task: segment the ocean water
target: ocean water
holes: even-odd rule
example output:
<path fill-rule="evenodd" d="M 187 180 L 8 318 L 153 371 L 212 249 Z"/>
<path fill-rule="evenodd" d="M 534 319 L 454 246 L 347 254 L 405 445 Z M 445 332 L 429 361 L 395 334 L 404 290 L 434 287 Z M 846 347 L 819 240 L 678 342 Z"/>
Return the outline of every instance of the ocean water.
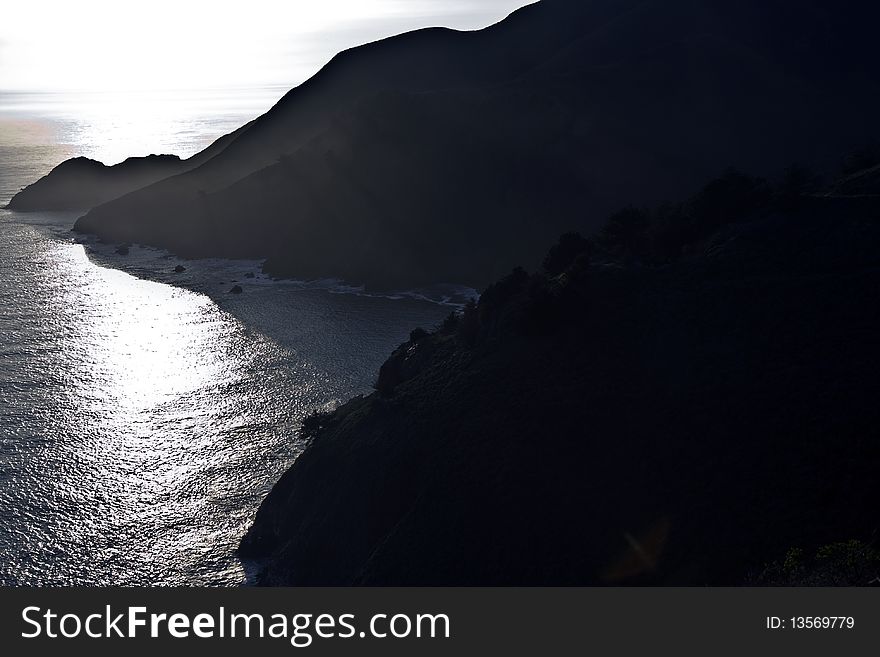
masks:
<path fill-rule="evenodd" d="M 0 555 L 0 585 L 234 585 L 246 582 L 252 565 L 239 562 L 233 551 L 265 493 L 302 450 L 296 432 L 303 415 L 368 391 L 382 362 L 415 326 L 435 326 L 451 308 L 406 295 L 373 297 L 330 281 L 311 283 L 269 281 L 259 273 L 259 262 L 206 260 L 184 262 L 163 251 L 135 246 L 127 257 L 116 254 L 113 246 L 76 238 L 70 231 L 75 213 L 16 213 L 0 209 Z M 102 98 L 67 98 L 34 94 L 0 95 L 0 204 L 68 156 L 87 155 L 112 164 L 129 156 L 164 151 L 187 156 L 271 106 L 274 90 L 145 101 L 139 114 L 124 113 L 131 100 L 105 105 Z M 245 288 L 242 295 L 228 294 L 235 283 Z"/>

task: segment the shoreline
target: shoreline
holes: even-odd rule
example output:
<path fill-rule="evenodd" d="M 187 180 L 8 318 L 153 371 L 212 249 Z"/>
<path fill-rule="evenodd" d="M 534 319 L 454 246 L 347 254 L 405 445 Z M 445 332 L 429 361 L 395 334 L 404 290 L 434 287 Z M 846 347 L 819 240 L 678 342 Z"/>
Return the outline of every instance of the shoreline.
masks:
<path fill-rule="evenodd" d="M 458 309 L 480 294 L 474 289 L 463 285 L 441 284 L 409 290 L 370 291 L 363 285 L 357 285 L 335 278 L 304 280 L 289 278 L 277 278 L 263 273 L 262 268 L 265 259 L 183 258 L 166 249 L 136 244 L 128 245 L 103 241 L 95 235 L 74 233 L 71 241 L 82 246 L 90 260 L 98 265 L 120 270 L 137 277 L 205 294 L 219 303 L 232 298 L 231 287 L 239 284 L 245 293 L 250 289 L 259 289 L 267 287 L 288 288 L 293 292 L 304 291 L 325 291 L 331 294 L 350 295 L 371 299 L 418 302 Z M 216 286 L 205 285 L 206 281 L 193 280 L 194 272 L 204 277 L 213 276 L 216 280 Z M 129 252 L 124 255 L 116 251 L 124 245 Z M 174 272 L 177 265 L 184 267 L 184 271 Z"/>

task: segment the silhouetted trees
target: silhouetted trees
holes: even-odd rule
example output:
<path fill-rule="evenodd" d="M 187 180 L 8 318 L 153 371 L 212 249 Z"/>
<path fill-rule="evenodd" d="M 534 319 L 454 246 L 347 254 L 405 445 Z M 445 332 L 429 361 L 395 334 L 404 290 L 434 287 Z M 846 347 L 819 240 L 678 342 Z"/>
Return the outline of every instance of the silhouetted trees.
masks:
<path fill-rule="evenodd" d="M 577 232 L 564 233 L 560 238 L 559 242 L 550 249 L 543 262 L 543 268 L 549 277 L 555 277 L 565 272 L 574 262 L 576 258 L 582 257 L 588 258 L 591 252 L 592 246 L 590 241 Z"/>
<path fill-rule="evenodd" d="M 632 207 L 628 207 L 612 215 L 600 232 L 599 239 L 613 251 L 627 259 L 632 258 L 642 259 L 647 256 L 649 248 L 649 242 L 646 235 L 647 230 L 650 225 L 650 216 L 647 210 Z"/>
<path fill-rule="evenodd" d="M 653 209 L 627 207 L 611 215 L 595 237 L 589 238 L 575 232 L 564 233 L 551 248 L 542 262 L 542 273 L 530 274 L 520 267 L 485 290 L 478 302 L 469 302 L 460 313 L 453 313 L 442 323 L 441 332 L 455 335 L 461 344 L 472 347 L 487 339 L 494 339 L 511 332 L 533 335 L 549 332 L 565 321 L 563 308 L 574 306 L 563 299 L 566 294 L 584 295 L 594 261 L 627 265 L 637 263 L 642 266 L 661 266 L 703 251 L 692 247 L 706 242 L 728 224 L 757 220 L 771 213 L 790 213 L 800 211 L 810 195 L 820 190 L 820 178 L 802 165 L 792 165 L 784 171 L 776 184 L 730 169 L 708 183 L 688 201 L 681 203 L 664 203 Z"/>
<path fill-rule="evenodd" d="M 410 336 L 410 342 L 415 343 L 429 336 L 429 333 L 423 328 L 419 327 L 411 331 Z"/>
<path fill-rule="evenodd" d="M 663 263 L 675 260 L 681 256 L 683 247 L 691 238 L 693 231 L 690 218 L 687 214 L 683 205 L 679 204 L 664 203 L 654 210 L 651 228 L 649 232 L 655 262 Z"/>
<path fill-rule="evenodd" d="M 316 410 L 302 420 L 300 432 L 300 438 L 308 443 L 323 430 L 333 418 L 333 413 L 330 411 L 320 411 Z"/>
<path fill-rule="evenodd" d="M 750 583 L 760 586 L 861 586 L 880 585 L 880 552 L 873 546 L 857 540 L 850 540 L 826 545 L 811 553 L 799 548 L 790 549 L 783 560 L 772 563 Z"/>
<path fill-rule="evenodd" d="M 459 325 L 460 316 L 458 312 L 452 311 L 443 321 L 440 327 L 440 331 L 445 334 L 453 334 Z"/>
<path fill-rule="evenodd" d="M 604 258 L 624 263 L 637 262 L 649 265 L 658 265 L 676 260 L 686 252 L 687 247 L 704 241 L 726 225 L 756 218 L 762 213 L 777 211 L 789 212 L 799 209 L 804 199 L 819 188 L 820 178 L 803 167 L 794 165 L 786 170 L 777 186 L 771 186 L 766 180 L 729 169 L 706 185 L 687 202 L 678 204 L 665 203 L 652 210 L 632 207 L 627 207 L 612 215 L 597 235 L 595 243 Z"/>
<path fill-rule="evenodd" d="M 772 189 L 764 179 L 752 177 L 730 168 L 720 177 L 710 182 L 690 201 L 690 213 L 693 219 L 694 239 L 706 237 L 723 225 L 742 219 L 767 206 L 772 198 Z"/>
<path fill-rule="evenodd" d="M 797 164 L 795 164 L 786 169 L 775 191 L 776 203 L 778 209 L 784 212 L 793 212 L 801 209 L 805 196 L 817 190 L 820 185 L 820 178 L 808 169 Z"/>
<path fill-rule="evenodd" d="M 464 307 L 458 322 L 456 336 L 460 344 L 466 347 L 473 347 L 478 341 L 480 330 L 480 322 L 476 300 L 471 299 Z"/>
<path fill-rule="evenodd" d="M 524 290 L 530 276 L 522 267 L 517 267 L 507 276 L 488 287 L 481 297 L 478 306 L 478 314 L 480 325 L 490 331 L 498 324 L 511 308 L 510 302 Z"/>

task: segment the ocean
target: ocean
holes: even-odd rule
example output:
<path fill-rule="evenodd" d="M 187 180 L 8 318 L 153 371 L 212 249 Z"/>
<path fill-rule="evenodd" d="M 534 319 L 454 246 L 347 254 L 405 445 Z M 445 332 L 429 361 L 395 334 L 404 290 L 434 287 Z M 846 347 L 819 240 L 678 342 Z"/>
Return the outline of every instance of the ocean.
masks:
<path fill-rule="evenodd" d="M 260 261 L 182 260 L 164 251 L 135 245 L 126 257 L 116 253 L 114 247 L 72 234 L 74 213 L 16 213 L 0 209 L 0 555 L 0 585 L 113 585 L 222 586 L 248 583 L 254 565 L 241 562 L 233 552 L 266 492 L 303 449 L 296 432 L 304 415 L 370 391 L 381 363 L 415 326 L 434 327 L 450 312 L 450 305 L 407 294 L 372 296 L 334 281 L 272 281 L 260 273 Z M 0 94 L 0 204 L 68 157 L 83 155 L 112 164 L 134 155 L 171 152 L 185 158 L 269 108 L 281 90 L 258 89 L 127 97 L 124 101 L 96 94 Z M 228 293 L 233 284 L 245 289 L 241 296 Z"/>

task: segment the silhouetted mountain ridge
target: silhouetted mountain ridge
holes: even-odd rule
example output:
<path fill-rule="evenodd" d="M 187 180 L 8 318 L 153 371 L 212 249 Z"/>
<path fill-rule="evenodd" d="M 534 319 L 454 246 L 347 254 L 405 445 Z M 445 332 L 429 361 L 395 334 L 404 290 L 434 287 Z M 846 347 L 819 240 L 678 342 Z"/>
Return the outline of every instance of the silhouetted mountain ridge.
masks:
<path fill-rule="evenodd" d="M 293 90 L 218 156 L 196 169 L 92 210 L 76 224 L 78 230 L 95 232 L 106 239 L 162 245 L 186 256 L 267 257 L 268 272 L 302 278 L 334 276 L 378 286 L 405 286 L 443 281 L 485 285 L 517 262 L 534 265 L 541 256 L 536 246 L 565 230 L 595 228 L 596 220 L 624 202 L 651 203 L 686 193 L 710 170 L 729 164 L 768 175 L 793 160 L 820 167 L 875 133 L 874 116 L 880 105 L 876 58 L 871 55 L 868 28 L 877 10 L 864 4 L 844 14 L 830 1 L 805 2 L 572 2 L 545 0 L 488 29 L 467 34 L 441 29 L 422 30 L 344 52 L 306 83 Z"/>

